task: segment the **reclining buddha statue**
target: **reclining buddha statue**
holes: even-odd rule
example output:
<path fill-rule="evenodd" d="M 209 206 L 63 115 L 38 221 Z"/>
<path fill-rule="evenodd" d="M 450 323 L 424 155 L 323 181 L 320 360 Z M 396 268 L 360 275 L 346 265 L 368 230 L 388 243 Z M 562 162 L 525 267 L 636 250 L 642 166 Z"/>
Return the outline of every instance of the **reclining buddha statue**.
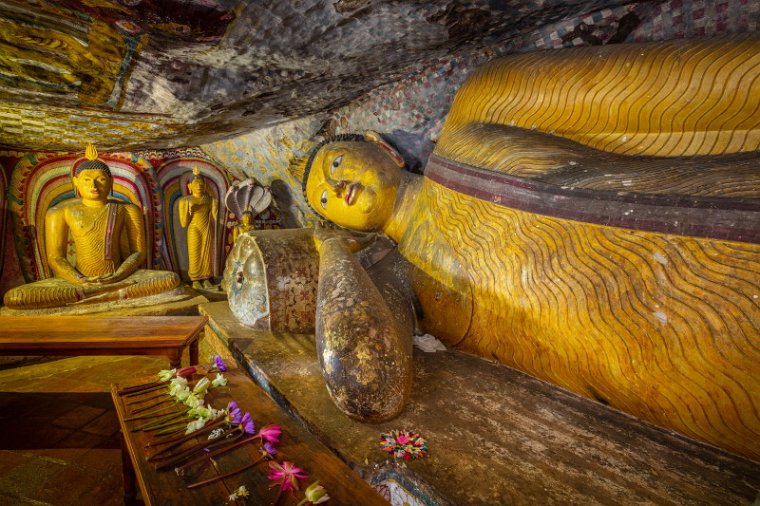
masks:
<path fill-rule="evenodd" d="M 404 296 L 413 295 L 419 327 L 451 346 L 498 361 L 647 420 L 756 459 L 760 457 L 760 349 L 760 155 L 760 39 L 747 37 L 582 48 L 516 55 L 495 60 L 471 74 L 456 95 L 424 177 L 403 170 L 400 156 L 375 133 L 343 137 L 319 144 L 299 167 L 306 199 L 319 215 L 348 230 L 383 233 L 395 242 L 406 269 L 398 262 L 386 271 L 402 279 L 394 292 L 371 280 L 352 253 L 357 242 L 344 234 L 321 231 L 313 234 L 319 261 L 315 321 L 318 356 L 328 388 L 338 407 L 351 416 L 365 420 L 389 419 L 401 410 L 411 382 L 409 324 L 400 325 Z M 256 285 L 250 259 L 259 254 L 250 245 L 269 236 L 250 233 L 238 239 L 226 272 L 233 312 L 245 284 Z"/>
<path fill-rule="evenodd" d="M 97 158 L 97 152 L 91 144 L 87 149 L 87 159 L 75 165 L 72 181 L 79 198 L 71 199 L 49 209 L 45 217 L 45 244 L 47 261 L 54 277 L 23 285 L 9 290 L 4 297 L 4 303 L 8 308 L 23 309 L 50 308 L 136 298 L 162 293 L 176 288 L 181 280 L 175 272 L 140 269 L 146 257 L 146 240 L 141 210 L 135 205 L 108 198 L 114 182 L 108 165 Z M 76 250 L 76 260 L 74 264 L 67 258 L 67 246 L 70 234 Z"/>

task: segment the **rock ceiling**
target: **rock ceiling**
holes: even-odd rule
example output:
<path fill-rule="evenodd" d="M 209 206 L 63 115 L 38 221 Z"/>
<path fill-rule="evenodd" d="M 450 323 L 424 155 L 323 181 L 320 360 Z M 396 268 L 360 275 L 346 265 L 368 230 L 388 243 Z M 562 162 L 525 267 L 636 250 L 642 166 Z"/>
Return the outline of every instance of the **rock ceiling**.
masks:
<path fill-rule="evenodd" d="M 486 44 L 502 44 L 517 34 L 556 20 L 627 2 L 535 0 L 522 1 L 302 0 L 245 1 L 223 0 L 96 0 L 26 1 L 4 0 L 0 5 L 0 146 L 34 150 L 79 150 L 85 141 L 95 142 L 101 149 L 136 150 L 200 145 L 287 120 L 336 108 L 380 85 L 412 75 L 428 63 L 455 50 Z"/>

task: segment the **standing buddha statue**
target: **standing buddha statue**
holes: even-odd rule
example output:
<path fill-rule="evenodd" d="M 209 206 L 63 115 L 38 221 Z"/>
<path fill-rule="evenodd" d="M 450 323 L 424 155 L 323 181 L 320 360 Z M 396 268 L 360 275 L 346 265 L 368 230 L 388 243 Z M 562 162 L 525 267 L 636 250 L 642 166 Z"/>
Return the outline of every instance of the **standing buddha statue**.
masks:
<path fill-rule="evenodd" d="M 178 204 L 180 225 L 187 230 L 188 276 L 193 283 L 193 288 L 209 289 L 214 287 L 211 279 L 213 272 L 212 266 L 213 258 L 214 233 L 218 210 L 217 200 L 210 196 L 206 190 L 206 184 L 197 167 L 192 170 L 194 175 L 188 186 L 190 194 L 179 199 Z"/>

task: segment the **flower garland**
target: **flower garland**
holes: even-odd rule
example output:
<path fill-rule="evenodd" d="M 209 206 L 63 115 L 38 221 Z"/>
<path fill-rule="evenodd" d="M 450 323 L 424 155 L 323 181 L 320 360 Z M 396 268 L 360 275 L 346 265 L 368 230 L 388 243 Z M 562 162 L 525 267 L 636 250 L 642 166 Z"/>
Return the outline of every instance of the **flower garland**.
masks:
<path fill-rule="evenodd" d="M 407 460 L 408 461 L 426 457 L 428 453 L 427 441 L 417 433 L 409 431 L 393 430 L 380 435 L 380 445 L 382 450 L 392 454 L 395 458 Z"/>

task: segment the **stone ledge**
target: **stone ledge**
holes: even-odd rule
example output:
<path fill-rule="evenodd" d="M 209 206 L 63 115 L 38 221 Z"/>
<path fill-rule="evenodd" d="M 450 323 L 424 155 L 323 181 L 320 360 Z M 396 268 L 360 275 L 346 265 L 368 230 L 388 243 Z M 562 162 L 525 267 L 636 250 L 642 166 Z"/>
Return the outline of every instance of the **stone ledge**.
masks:
<path fill-rule="evenodd" d="M 255 331 L 236 322 L 225 302 L 200 305 L 199 312 L 210 317 L 208 327 L 220 337 L 254 378 L 282 408 L 295 417 L 337 454 L 372 483 L 395 483 L 415 496 L 417 504 L 644 504 L 751 504 L 760 489 L 760 464 L 652 425 L 499 364 L 455 351 L 427 354 L 415 349 L 413 394 L 405 411 L 397 419 L 381 424 L 363 424 L 348 418 L 335 408 L 321 378 L 312 335 L 274 335 L 266 331 Z M 397 464 L 378 449 L 379 434 L 394 428 L 419 431 L 429 442 L 430 458 Z"/>

